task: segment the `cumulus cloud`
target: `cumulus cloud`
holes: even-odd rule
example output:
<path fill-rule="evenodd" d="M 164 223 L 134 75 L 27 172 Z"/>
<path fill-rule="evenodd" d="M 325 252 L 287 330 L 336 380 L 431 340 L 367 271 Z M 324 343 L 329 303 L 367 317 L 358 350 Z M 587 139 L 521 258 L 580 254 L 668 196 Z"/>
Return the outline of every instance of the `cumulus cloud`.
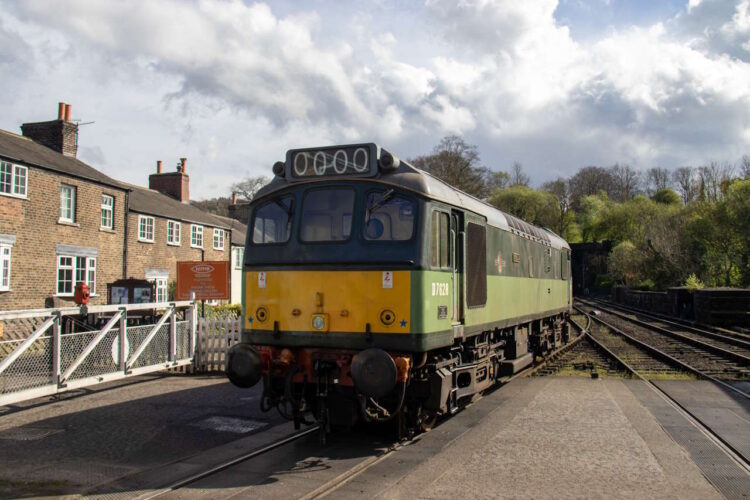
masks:
<path fill-rule="evenodd" d="M 503 168 L 520 159 L 540 182 L 550 175 L 548 167 L 563 175 L 584 164 L 626 161 L 642 166 L 686 164 L 717 157 L 731 159 L 748 152 L 750 133 L 750 1 L 690 0 L 676 17 L 648 26 L 614 26 L 584 41 L 574 39 L 568 27 L 555 18 L 558 0 L 505 1 L 501 0 L 427 0 L 422 8 L 384 8 L 382 20 L 358 4 L 315 3 L 317 10 L 282 11 L 271 4 L 223 0 L 112 2 L 72 0 L 64 4 L 43 0 L 1 3 L 8 14 L 0 23 L 0 68 L 11 66 L 21 73 L 14 103 L 0 96 L 17 117 L 42 94 L 54 103 L 65 92 L 99 114 L 90 135 L 106 153 L 89 155 L 142 184 L 144 172 L 120 168 L 122 164 L 148 165 L 165 150 L 174 156 L 190 153 L 216 186 L 226 186 L 235 178 L 271 164 L 288 148 L 320 143 L 373 140 L 385 142 L 403 156 L 422 154 L 447 133 L 460 133 L 479 145 L 488 166 Z M 353 22 L 342 23 L 335 10 L 342 8 Z M 124 142 L 142 145 L 135 151 Z"/>

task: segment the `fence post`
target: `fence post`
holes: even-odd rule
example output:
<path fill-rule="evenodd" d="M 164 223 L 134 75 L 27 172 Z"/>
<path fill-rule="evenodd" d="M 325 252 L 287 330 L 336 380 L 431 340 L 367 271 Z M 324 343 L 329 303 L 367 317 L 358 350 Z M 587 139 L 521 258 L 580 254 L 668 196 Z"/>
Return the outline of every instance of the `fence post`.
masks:
<path fill-rule="evenodd" d="M 176 312 L 176 308 L 173 303 L 171 307 L 172 313 L 170 318 L 169 335 L 169 348 L 168 359 L 171 363 L 175 361 L 176 353 L 176 331 L 177 325 Z"/>
<path fill-rule="evenodd" d="M 52 384 L 59 386 L 61 370 L 61 315 L 59 311 L 55 311 L 54 314 L 55 319 L 54 319 L 52 335 Z"/>
<path fill-rule="evenodd" d="M 118 341 L 119 345 L 118 354 L 118 370 L 125 372 L 125 364 L 127 357 L 126 349 L 127 345 L 127 307 L 121 307 L 122 314 L 119 323 L 119 330 Z"/>

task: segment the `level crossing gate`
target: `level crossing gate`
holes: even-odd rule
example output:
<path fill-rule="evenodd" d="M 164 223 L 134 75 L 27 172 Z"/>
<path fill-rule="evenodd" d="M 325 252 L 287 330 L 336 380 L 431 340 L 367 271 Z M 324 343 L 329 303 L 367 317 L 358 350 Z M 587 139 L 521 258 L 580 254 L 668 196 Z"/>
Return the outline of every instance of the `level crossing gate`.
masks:
<path fill-rule="evenodd" d="M 123 378 L 192 364 L 196 343 L 196 306 L 191 300 L 183 302 L 88 306 L 84 315 L 81 307 L 0 312 L 1 335 L 0 340 L 0 406 Z M 93 318 L 95 326 L 90 323 Z"/>

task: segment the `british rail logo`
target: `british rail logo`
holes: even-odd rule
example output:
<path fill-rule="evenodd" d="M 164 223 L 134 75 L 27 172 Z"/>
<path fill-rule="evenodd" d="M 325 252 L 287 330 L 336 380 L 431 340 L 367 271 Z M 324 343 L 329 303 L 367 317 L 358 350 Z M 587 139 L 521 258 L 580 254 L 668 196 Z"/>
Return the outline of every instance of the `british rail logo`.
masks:
<path fill-rule="evenodd" d="M 200 264 L 191 267 L 191 271 L 197 274 L 208 273 L 212 273 L 215 269 L 213 266 L 204 264 Z"/>

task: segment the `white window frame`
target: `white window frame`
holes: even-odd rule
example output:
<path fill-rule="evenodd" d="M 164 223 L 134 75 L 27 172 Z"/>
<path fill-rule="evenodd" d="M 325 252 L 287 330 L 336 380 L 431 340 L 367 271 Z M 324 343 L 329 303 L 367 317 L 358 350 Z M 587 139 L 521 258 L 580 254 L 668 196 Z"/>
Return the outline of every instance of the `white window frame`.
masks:
<path fill-rule="evenodd" d="M 194 224 L 191 224 L 191 241 L 190 243 L 192 248 L 203 248 L 203 226 Z"/>
<path fill-rule="evenodd" d="M 244 261 L 244 247 L 238 247 L 234 249 L 234 260 L 233 258 L 234 265 L 234 269 L 239 269 L 239 270 L 243 269 Z"/>
<path fill-rule="evenodd" d="M 224 242 L 225 238 L 224 230 L 216 228 L 214 228 L 213 233 L 213 248 L 216 250 L 224 250 L 225 246 Z"/>
<path fill-rule="evenodd" d="M 163 303 L 168 301 L 168 277 L 155 277 L 153 278 L 148 278 L 147 280 L 155 285 L 155 293 L 154 298 L 155 302 L 159 303 Z"/>
<path fill-rule="evenodd" d="M 150 243 L 154 243 L 155 229 L 155 218 L 151 216 L 139 215 L 138 220 L 138 241 L 143 242 Z M 150 234 L 149 236 L 148 225 L 150 221 Z"/>
<path fill-rule="evenodd" d="M 9 168 L 10 178 L 6 177 L 7 183 L 0 183 L 0 195 L 24 199 L 27 199 L 28 191 L 28 168 L 24 166 L 11 163 L 11 162 L 2 161 L 0 164 L 0 180 L 2 180 L 2 171 Z M 19 178 L 23 177 L 23 185 L 19 184 Z M 4 191 L 3 188 L 6 184 L 8 188 L 8 192 Z"/>
<path fill-rule="evenodd" d="M 0 244 L 0 291 L 10 291 L 11 267 L 12 249 L 12 245 L 4 244 Z"/>
<path fill-rule="evenodd" d="M 167 244 L 174 246 L 181 246 L 181 223 L 177 221 L 169 220 L 167 222 Z"/>
<path fill-rule="evenodd" d="M 102 229 L 113 230 L 114 226 L 114 196 L 105 194 L 102 194 L 101 209 L 100 228 Z M 110 222 L 107 225 L 107 216 Z"/>
<path fill-rule="evenodd" d="M 60 222 L 75 223 L 76 217 L 76 202 L 77 192 L 76 186 L 65 184 L 61 184 L 60 193 L 60 215 L 59 220 Z M 64 191 L 69 190 L 70 194 L 69 198 L 64 198 Z M 69 202 L 69 206 L 64 206 L 65 201 Z M 65 215 L 65 211 L 69 211 L 69 217 Z"/>
<path fill-rule="evenodd" d="M 57 255 L 56 296 L 67 297 L 73 296 L 75 292 L 75 287 L 78 282 L 82 281 L 88 284 L 90 288 L 90 296 L 96 296 L 96 267 L 97 259 L 96 257 L 69 255 Z M 70 291 L 66 290 L 65 287 L 61 290 L 60 270 L 62 270 L 70 272 L 70 280 L 63 280 L 63 283 L 70 281 Z M 62 264 L 62 259 L 70 259 L 70 263 Z"/>

